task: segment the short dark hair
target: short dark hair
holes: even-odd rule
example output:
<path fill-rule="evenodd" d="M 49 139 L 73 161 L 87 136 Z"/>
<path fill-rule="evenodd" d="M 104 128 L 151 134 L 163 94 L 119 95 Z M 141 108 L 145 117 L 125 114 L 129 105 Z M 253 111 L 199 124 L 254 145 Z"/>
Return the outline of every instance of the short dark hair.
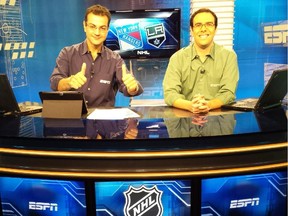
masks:
<path fill-rule="evenodd" d="M 192 29 L 194 24 L 193 22 L 196 15 L 200 13 L 208 13 L 212 14 L 212 15 L 214 18 L 215 22 L 214 25 L 215 23 L 215 28 L 217 28 L 218 24 L 218 18 L 216 14 L 211 10 L 207 8 L 202 8 L 193 13 L 190 19 L 190 26 Z"/>
<path fill-rule="evenodd" d="M 111 14 L 109 10 L 105 7 L 101 5 L 97 4 L 96 5 L 90 6 L 86 11 L 84 21 L 85 19 L 85 23 L 87 23 L 87 20 L 88 14 L 93 13 L 95 15 L 107 16 L 108 20 L 108 27 L 110 24 L 111 18 Z"/>

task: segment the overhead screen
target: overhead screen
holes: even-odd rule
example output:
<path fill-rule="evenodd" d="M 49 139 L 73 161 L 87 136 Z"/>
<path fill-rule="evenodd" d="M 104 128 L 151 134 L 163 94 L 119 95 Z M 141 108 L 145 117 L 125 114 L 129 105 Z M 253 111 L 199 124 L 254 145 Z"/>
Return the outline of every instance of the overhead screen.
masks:
<path fill-rule="evenodd" d="M 120 11 L 111 11 L 112 17 L 107 38 L 105 44 L 109 48 L 119 53 L 124 58 L 162 58 L 169 57 L 180 48 L 180 28 L 181 20 L 180 9 L 162 9 L 160 10 L 142 10 Z"/>

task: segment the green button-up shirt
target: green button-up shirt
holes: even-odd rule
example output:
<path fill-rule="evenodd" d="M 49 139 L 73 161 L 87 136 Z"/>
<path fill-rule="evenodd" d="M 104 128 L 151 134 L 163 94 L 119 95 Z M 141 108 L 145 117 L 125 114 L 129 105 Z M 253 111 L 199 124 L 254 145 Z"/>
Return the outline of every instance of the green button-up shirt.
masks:
<path fill-rule="evenodd" d="M 163 81 L 164 98 L 167 105 L 172 106 L 175 100 L 180 98 L 192 101 L 191 100 L 195 94 L 200 94 L 204 95 L 205 99 L 209 100 L 217 98 L 225 104 L 229 103 L 235 99 L 235 93 L 239 78 L 239 72 L 237 59 L 237 55 L 233 50 L 229 50 L 215 43 L 211 50 L 210 54 L 206 56 L 206 60 L 202 62 L 197 54 L 194 44 L 192 44 L 178 51 L 171 56 Z"/>

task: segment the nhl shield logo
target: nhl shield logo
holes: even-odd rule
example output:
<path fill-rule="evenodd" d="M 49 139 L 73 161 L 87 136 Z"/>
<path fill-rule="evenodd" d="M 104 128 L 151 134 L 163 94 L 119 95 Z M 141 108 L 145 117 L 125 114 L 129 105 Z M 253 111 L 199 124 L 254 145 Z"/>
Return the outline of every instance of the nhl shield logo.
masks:
<path fill-rule="evenodd" d="M 151 26 L 145 27 L 146 33 L 147 43 L 157 48 L 158 48 L 163 44 L 166 39 L 165 29 L 163 23 L 162 23 Z"/>
<path fill-rule="evenodd" d="M 146 188 L 144 185 L 139 188 L 135 188 L 132 186 L 129 187 L 128 191 L 124 192 L 125 198 L 124 215 L 127 216 L 162 216 L 163 212 L 163 207 L 161 201 L 162 191 L 159 191 L 155 185 L 151 188 Z"/>

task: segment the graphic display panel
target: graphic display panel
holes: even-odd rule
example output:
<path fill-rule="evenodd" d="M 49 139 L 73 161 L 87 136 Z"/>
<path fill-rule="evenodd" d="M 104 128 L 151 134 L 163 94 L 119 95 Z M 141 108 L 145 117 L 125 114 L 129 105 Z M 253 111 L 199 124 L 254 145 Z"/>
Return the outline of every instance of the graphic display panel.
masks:
<path fill-rule="evenodd" d="M 0 191 L 3 216 L 13 215 L 16 216 L 26 215 L 49 216 L 62 216 L 66 215 L 73 216 L 86 216 L 86 208 L 85 189 L 84 182 L 76 181 L 49 180 L 39 179 L 22 178 L 0 177 Z"/>
<path fill-rule="evenodd" d="M 109 30 L 105 44 L 109 48 L 119 53 L 124 58 L 146 58 L 169 57 L 180 48 L 180 9 L 164 9 L 162 10 L 150 11 L 145 10 L 125 11 L 111 11 L 112 17 L 109 28 Z"/>
<path fill-rule="evenodd" d="M 244 175 L 240 176 L 206 179 L 202 181 L 201 215 L 220 216 L 246 215 L 265 216 L 273 215 L 282 216 L 287 216 L 287 172 L 274 172 L 272 173 L 250 175 Z"/>
<path fill-rule="evenodd" d="M 173 215 L 190 215 L 191 189 L 191 183 L 187 180 L 173 180 L 169 181 L 128 181 L 106 182 L 95 182 L 96 204 L 96 215 L 99 216 L 121 216 L 119 215 L 130 216 L 140 215 L 143 216 L 160 215 L 164 216 Z"/>

